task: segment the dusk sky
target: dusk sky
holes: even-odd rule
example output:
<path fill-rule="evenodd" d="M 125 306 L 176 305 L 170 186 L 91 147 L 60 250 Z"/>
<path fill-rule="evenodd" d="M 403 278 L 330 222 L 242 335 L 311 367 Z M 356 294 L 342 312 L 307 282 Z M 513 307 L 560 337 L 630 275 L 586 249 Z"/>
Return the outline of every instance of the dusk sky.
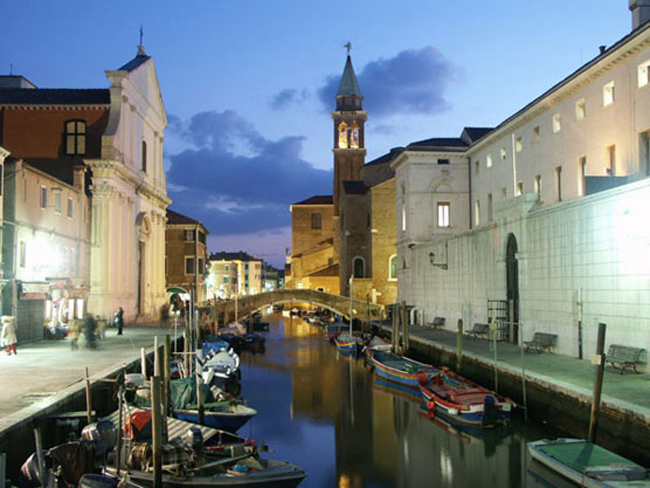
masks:
<path fill-rule="evenodd" d="M 134 57 L 142 24 L 146 52 L 154 59 L 169 120 L 165 136 L 165 161 L 171 208 L 200 221 L 208 228 L 210 252 L 244 250 L 280 267 L 284 264 L 285 249 L 290 246 L 290 205 L 310 196 L 332 194 L 332 121 L 329 113 L 335 108 L 335 93 L 345 62 L 345 43 L 352 42 L 352 59 L 368 113 L 365 138 L 369 162 L 397 146 L 432 137 L 459 136 L 464 126 L 494 127 L 599 53 L 599 45 L 610 46 L 632 29 L 628 0 L 503 0 L 494 2 L 434 0 L 363 0 L 339 2 L 281 0 L 115 1 L 108 2 L 23 0 L 16 2 L 0 0 L 4 36 L 0 48 L 0 74 L 22 75 L 41 88 L 108 88 L 104 71 L 116 69 Z"/>

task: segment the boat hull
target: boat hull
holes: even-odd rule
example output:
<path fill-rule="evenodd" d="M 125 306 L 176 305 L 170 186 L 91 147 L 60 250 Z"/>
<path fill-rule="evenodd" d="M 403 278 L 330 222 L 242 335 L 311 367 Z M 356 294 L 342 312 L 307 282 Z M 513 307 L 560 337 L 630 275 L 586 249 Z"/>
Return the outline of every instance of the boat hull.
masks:
<path fill-rule="evenodd" d="M 418 362 L 389 352 L 377 350 L 370 350 L 367 357 L 378 375 L 384 379 L 415 388 L 419 388 L 419 375 L 423 374 L 428 375 L 435 375 L 439 374 L 439 370 L 430 365 Z"/>
<path fill-rule="evenodd" d="M 248 407 L 244 407 L 232 412 L 228 411 L 222 412 L 214 412 L 206 411 L 204 414 L 204 421 L 202 425 L 216 429 L 224 430 L 230 432 L 235 432 L 244 425 L 257 414 L 257 411 Z M 174 418 L 197 424 L 199 423 L 199 416 L 197 410 L 174 410 L 173 413 Z"/>
<path fill-rule="evenodd" d="M 507 422 L 510 418 L 514 404 L 509 400 L 454 373 L 443 368 L 438 376 L 421 379 L 419 387 L 428 409 L 436 414 L 442 415 L 459 422 L 475 426 L 488 427 Z"/>
<path fill-rule="evenodd" d="M 528 451 L 533 459 L 562 476 L 582 486 L 592 488 L 601 488 L 650 487 L 650 480 L 647 475 L 647 470 L 639 465 L 588 441 L 580 439 L 562 438 L 554 440 L 544 439 L 528 443 Z M 604 479 L 608 477 L 615 477 L 620 479 L 612 480 Z"/>

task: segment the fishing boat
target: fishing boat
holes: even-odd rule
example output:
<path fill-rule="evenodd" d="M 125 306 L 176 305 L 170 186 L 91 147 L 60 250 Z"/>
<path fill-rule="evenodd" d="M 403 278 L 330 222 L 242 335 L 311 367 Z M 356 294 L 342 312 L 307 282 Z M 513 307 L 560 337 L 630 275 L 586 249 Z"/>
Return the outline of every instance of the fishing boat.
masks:
<path fill-rule="evenodd" d="M 218 350 L 210 349 L 206 352 L 206 344 L 203 345 L 204 356 L 201 361 L 202 367 L 201 373 L 204 384 L 211 386 L 217 386 L 222 388 L 230 381 L 234 379 L 241 380 L 240 357 L 227 343 L 229 348 L 222 348 Z"/>
<path fill-rule="evenodd" d="M 650 487 L 650 482 L 647 469 L 619 455 L 605 449 L 587 440 L 571 438 L 559 438 L 555 440 L 544 439 L 528 443 L 528 451 L 533 459 L 557 473 L 581 486 L 592 488 L 623 488 Z"/>
<path fill-rule="evenodd" d="M 367 357 L 370 363 L 374 368 L 377 374 L 385 379 L 417 388 L 419 384 L 418 374 L 422 373 L 432 377 L 439 374 L 439 370 L 430 365 L 422 363 L 406 357 L 395 354 L 391 352 L 373 349 L 369 349 L 367 353 Z"/>
<path fill-rule="evenodd" d="M 347 328 L 346 324 L 340 323 L 327 323 L 326 328 L 327 338 L 331 340 L 335 339 L 343 330 Z"/>
<path fill-rule="evenodd" d="M 361 351 L 363 347 L 363 339 L 360 337 L 349 332 L 344 332 L 337 335 L 334 339 L 335 344 L 339 351 L 343 352 L 352 353 L 357 353 Z"/>
<path fill-rule="evenodd" d="M 444 367 L 435 375 L 420 374 L 419 388 L 429 410 L 436 413 L 448 416 L 459 422 L 486 427 L 505 422 L 509 419 L 514 406 L 514 402 L 490 390 L 470 381 L 445 367 Z"/>
<path fill-rule="evenodd" d="M 202 389 L 204 402 L 204 417 L 202 425 L 231 432 L 235 432 L 257 414 L 256 410 L 246 405 L 244 401 L 216 388 L 203 384 Z M 184 378 L 170 381 L 171 393 L 172 417 L 196 424 L 200 423 L 198 404 L 196 393 L 196 381 L 192 378 Z"/>
<path fill-rule="evenodd" d="M 367 357 L 369 350 L 378 350 L 390 352 L 392 348 L 392 344 L 389 342 L 379 337 L 380 336 L 372 335 L 369 340 L 364 341 L 364 346 L 363 350 Z"/>

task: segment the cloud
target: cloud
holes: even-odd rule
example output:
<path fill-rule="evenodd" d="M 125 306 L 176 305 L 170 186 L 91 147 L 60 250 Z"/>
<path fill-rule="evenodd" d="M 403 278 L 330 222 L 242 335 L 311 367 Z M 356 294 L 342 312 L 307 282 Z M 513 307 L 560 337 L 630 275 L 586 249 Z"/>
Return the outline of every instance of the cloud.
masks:
<path fill-rule="evenodd" d="M 387 59 L 381 58 L 368 64 L 356 75 L 364 98 L 364 108 L 376 118 L 396 114 L 431 114 L 444 112 L 451 107 L 445 98 L 446 87 L 457 77 L 458 69 L 436 48 L 429 46 L 418 50 L 414 49 L 402 51 L 392 58 Z M 325 84 L 318 90 L 318 97 L 328 110 L 331 110 L 340 82 L 340 74 L 327 77 Z"/>
<path fill-rule="evenodd" d="M 299 104 L 309 98 L 309 90 L 304 90 L 300 91 L 296 89 L 287 88 L 282 90 L 275 95 L 273 97 L 270 104 L 272 109 L 277 110 L 283 110 L 294 104 Z"/>
<path fill-rule="evenodd" d="M 249 233 L 290 226 L 291 220 L 289 208 L 291 204 L 317 194 L 331 194 L 332 172 L 316 169 L 301 157 L 304 138 L 300 136 L 287 136 L 278 140 L 270 140 L 261 135 L 250 122 L 233 110 L 222 112 L 211 111 L 197 114 L 188 121 L 175 123 L 171 130 L 176 131 L 174 135 L 180 137 L 188 148 L 168 156 L 170 167 L 167 173 L 168 192 L 173 201 L 171 208 L 203 223 L 212 235 Z"/>

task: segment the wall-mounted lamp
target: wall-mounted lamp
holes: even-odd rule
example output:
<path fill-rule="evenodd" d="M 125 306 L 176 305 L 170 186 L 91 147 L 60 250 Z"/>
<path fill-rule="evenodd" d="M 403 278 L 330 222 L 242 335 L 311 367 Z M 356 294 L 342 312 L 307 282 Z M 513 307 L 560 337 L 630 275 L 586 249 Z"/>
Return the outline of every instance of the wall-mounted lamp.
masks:
<path fill-rule="evenodd" d="M 440 269 L 447 270 L 448 268 L 448 264 L 446 263 L 436 263 L 435 260 L 435 255 L 433 252 L 429 253 L 429 260 L 431 265 L 435 267 L 442 268 Z"/>

